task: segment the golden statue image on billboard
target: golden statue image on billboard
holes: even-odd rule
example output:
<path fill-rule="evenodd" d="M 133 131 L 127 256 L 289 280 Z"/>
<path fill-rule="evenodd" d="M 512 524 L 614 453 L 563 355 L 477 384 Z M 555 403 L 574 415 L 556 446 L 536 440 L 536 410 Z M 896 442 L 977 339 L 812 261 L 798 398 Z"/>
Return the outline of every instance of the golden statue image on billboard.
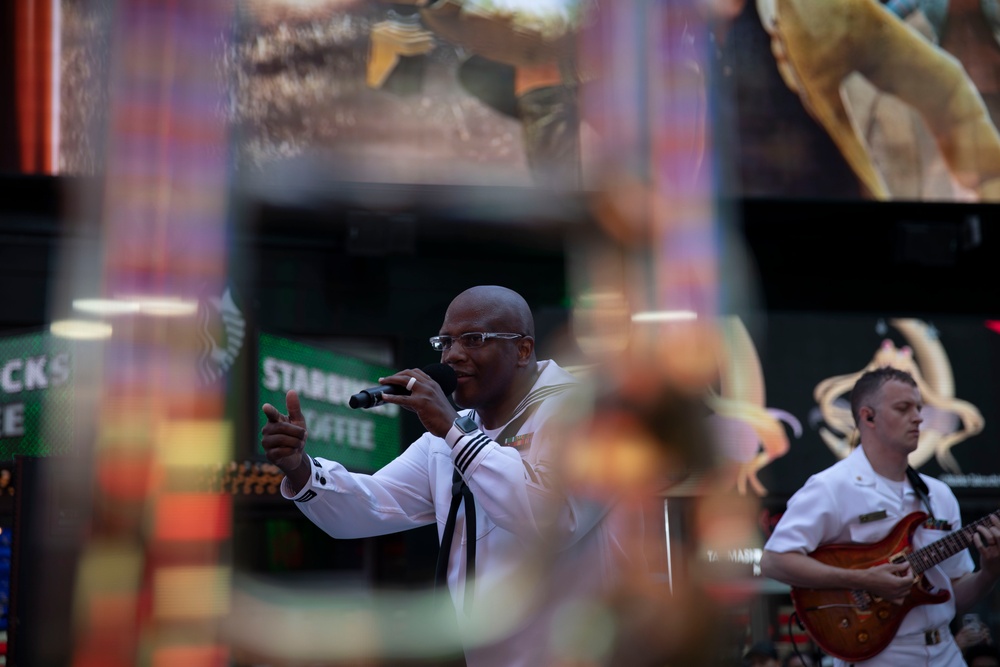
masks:
<path fill-rule="evenodd" d="M 723 358 L 719 364 L 719 390 L 710 392 L 707 403 L 714 413 L 710 419 L 720 454 L 734 467 L 735 487 L 739 493 L 745 495 L 750 488 L 759 497 L 767 496 L 767 490 L 758 478 L 758 472 L 767 465 L 789 451 L 790 443 L 785 428 L 786 424 L 792 428 L 795 437 L 801 437 L 802 429 L 800 421 L 786 411 L 767 407 L 765 384 L 760 360 L 754 343 L 742 320 L 737 317 L 727 317 L 720 325 L 724 340 Z"/>
<path fill-rule="evenodd" d="M 905 339 L 907 344 L 899 347 L 891 340 L 885 339 L 865 366 L 858 371 L 825 379 L 815 386 L 814 396 L 824 422 L 818 431 L 824 442 L 835 455 L 843 460 L 857 442 L 858 434 L 851 413 L 847 396 L 857 380 L 864 372 L 887 365 L 910 373 L 916 381 L 924 401 L 923 420 L 918 447 L 909 457 L 910 464 L 917 469 L 934 457 L 944 471 L 961 475 L 960 466 L 951 452 L 951 448 L 982 431 L 985 424 L 981 411 L 972 404 L 956 397 L 956 389 L 949 357 L 933 326 L 919 319 L 903 318 L 887 320 Z"/>
<path fill-rule="evenodd" d="M 882 172 L 897 166 L 895 162 L 881 165 L 865 138 L 859 134 L 859 110 L 844 87 L 849 78 L 857 73 L 880 91 L 894 96 L 918 112 L 936 145 L 952 180 L 978 200 L 996 200 L 1000 195 L 1000 136 L 976 85 L 960 61 L 904 23 L 898 16 L 878 3 L 867 0 L 843 0 L 839 2 L 812 2 L 808 0 L 757 0 L 761 17 L 772 39 L 772 47 L 782 75 L 789 87 L 798 93 L 807 110 L 826 129 L 870 194 L 878 200 L 893 197 Z"/>

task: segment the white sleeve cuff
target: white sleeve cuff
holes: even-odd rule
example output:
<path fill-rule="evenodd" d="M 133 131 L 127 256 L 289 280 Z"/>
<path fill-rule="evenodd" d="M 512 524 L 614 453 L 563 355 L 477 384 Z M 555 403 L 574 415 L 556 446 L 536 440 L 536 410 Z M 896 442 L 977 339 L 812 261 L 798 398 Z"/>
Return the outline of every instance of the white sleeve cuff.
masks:
<path fill-rule="evenodd" d="M 316 491 L 313 487 L 323 488 L 327 488 L 327 475 L 319 461 L 314 458 L 310 457 L 311 465 L 311 473 L 309 481 L 301 488 L 297 494 L 293 494 L 287 475 L 282 481 L 279 488 L 281 496 L 294 502 L 303 503 L 310 501 L 318 495 Z"/>

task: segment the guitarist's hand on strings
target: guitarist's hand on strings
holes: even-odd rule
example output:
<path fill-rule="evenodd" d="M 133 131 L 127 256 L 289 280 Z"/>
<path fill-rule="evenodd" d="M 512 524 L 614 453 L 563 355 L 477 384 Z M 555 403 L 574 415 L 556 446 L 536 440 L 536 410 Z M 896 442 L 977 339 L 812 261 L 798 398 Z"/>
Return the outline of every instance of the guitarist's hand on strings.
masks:
<path fill-rule="evenodd" d="M 917 579 L 911 569 L 909 563 L 886 563 L 860 571 L 863 578 L 863 589 L 895 604 L 902 604 Z"/>

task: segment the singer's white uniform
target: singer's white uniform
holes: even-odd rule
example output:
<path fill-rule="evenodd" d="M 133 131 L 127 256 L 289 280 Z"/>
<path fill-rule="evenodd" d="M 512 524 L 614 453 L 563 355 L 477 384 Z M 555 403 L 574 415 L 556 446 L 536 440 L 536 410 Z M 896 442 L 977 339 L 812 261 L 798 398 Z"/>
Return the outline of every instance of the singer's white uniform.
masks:
<path fill-rule="evenodd" d="M 576 379 L 553 361 L 541 361 L 536 382 L 514 414 L 535 410 L 516 432 L 520 438 L 506 446 L 493 440 L 503 430 L 483 431 L 490 439 L 462 437 L 453 450 L 444 439 L 425 433 L 397 458 L 373 475 L 353 474 L 334 461 L 314 459 L 312 481 L 293 498 L 284 482 L 281 494 L 296 501 L 304 514 L 334 538 L 357 538 L 391 533 L 437 522 L 439 537 L 443 532 L 452 498 L 453 472 L 457 466 L 476 499 L 476 575 L 472 608 L 465 608 L 466 544 L 465 502 L 460 509 L 447 572 L 448 583 L 463 634 L 468 667 L 548 666 L 556 662 L 549 650 L 551 618 L 571 600 L 606 592 L 626 554 L 612 532 L 608 506 L 561 495 L 550 483 L 569 409 L 579 410 Z"/>
<path fill-rule="evenodd" d="M 895 485 L 875 472 L 860 445 L 847 458 L 812 476 L 788 501 L 787 508 L 764 547 L 767 551 L 808 553 L 825 544 L 877 543 L 889 534 L 899 521 L 912 512 L 928 512 L 908 481 Z M 908 666 L 958 667 L 965 664 L 958 648 L 949 631 L 949 625 L 955 614 L 954 595 L 947 602 L 915 607 L 905 616 L 895 638 L 884 651 L 868 661 L 856 663 L 859 667 L 889 667 Z M 921 548 L 962 527 L 959 505 L 949 486 L 936 479 L 920 475 L 929 489 L 930 504 L 936 519 L 950 526 L 946 530 L 918 527 L 913 536 L 913 549 Z M 951 581 L 973 571 L 973 563 L 969 551 L 965 549 L 924 572 L 924 576 L 933 587 L 953 593 Z M 929 646 L 923 633 L 938 630 L 941 642 Z M 834 665 L 842 666 L 848 664 L 836 659 Z"/>

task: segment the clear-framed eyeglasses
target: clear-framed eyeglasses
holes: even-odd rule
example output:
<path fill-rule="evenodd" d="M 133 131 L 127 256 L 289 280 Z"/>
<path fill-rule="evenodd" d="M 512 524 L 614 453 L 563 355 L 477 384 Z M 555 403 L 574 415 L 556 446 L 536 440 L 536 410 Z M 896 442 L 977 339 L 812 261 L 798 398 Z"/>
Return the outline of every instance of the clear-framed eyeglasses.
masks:
<path fill-rule="evenodd" d="M 434 336 L 429 339 L 432 348 L 436 351 L 442 352 L 450 349 L 455 342 L 459 342 L 464 348 L 469 349 L 478 348 L 483 346 L 488 338 L 505 339 L 512 340 L 525 337 L 523 334 L 507 333 L 468 332 L 458 336 L 443 335 Z"/>

